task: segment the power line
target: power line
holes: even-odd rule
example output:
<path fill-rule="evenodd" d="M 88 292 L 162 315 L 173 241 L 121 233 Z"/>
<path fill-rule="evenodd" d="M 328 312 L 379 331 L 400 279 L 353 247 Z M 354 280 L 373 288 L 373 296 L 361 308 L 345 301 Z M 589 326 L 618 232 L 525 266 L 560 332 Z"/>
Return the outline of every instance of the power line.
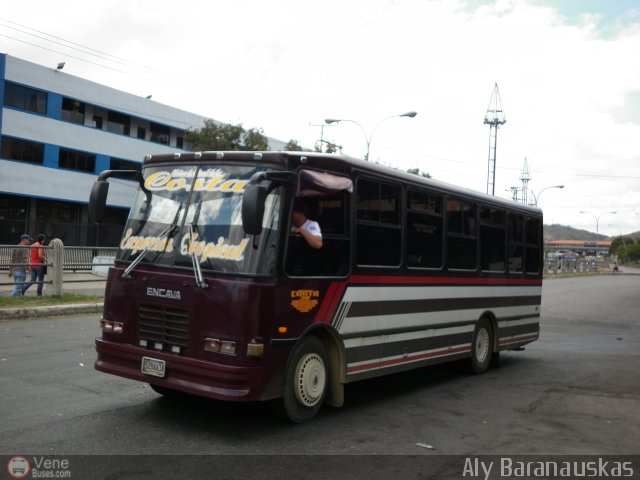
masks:
<path fill-rule="evenodd" d="M 104 65 L 72 55 L 65 53 L 46 47 L 29 42 L 25 40 L 20 39 L 4 34 L 0 33 L 0 37 L 1 36 L 33 46 L 39 48 L 66 56 L 72 58 L 110 70 L 125 74 L 129 73 L 113 67 Z"/>
<path fill-rule="evenodd" d="M 156 70 L 145 65 L 105 52 L 93 48 L 76 42 L 71 41 L 55 35 L 20 24 L 4 18 L 0 18 L 1 21 L 16 25 L 22 28 L 36 32 L 61 41 L 60 42 L 43 37 L 18 28 L 7 25 L 1 25 L 27 35 L 30 35 L 48 42 L 54 43 L 74 50 L 125 66 L 131 66 L 142 69 L 153 74 Z M 76 48 L 70 45 L 74 45 L 82 49 Z"/>

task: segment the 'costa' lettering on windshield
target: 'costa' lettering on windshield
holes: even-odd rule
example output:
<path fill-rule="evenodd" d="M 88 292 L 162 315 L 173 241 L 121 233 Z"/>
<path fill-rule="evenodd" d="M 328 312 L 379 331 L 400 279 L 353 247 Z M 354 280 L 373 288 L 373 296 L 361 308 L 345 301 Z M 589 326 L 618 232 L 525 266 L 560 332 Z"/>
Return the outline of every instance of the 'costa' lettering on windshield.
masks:
<path fill-rule="evenodd" d="M 226 179 L 225 176 L 218 173 L 211 175 L 210 171 L 200 173 L 194 182 L 194 191 L 207 191 L 211 192 L 218 191 L 226 193 L 242 193 L 248 181 L 239 179 Z M 184 170 L 175 170 L 171 172 L 167 171 L 159 171 L 149 175 L 145 181 L 145 188 L 151 191 L 165 191 L 189 190 L 191 186 L 191 181 L 187 177 Z"/>

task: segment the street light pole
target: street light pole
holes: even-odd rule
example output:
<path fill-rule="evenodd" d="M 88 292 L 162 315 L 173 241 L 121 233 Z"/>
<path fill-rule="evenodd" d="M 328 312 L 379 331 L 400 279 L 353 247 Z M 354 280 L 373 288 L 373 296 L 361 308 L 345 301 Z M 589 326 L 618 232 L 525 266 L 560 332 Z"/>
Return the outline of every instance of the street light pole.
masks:
<path fill-rule="evenodd" d="M 399 117 L 403 117 L 414 118 L 418 113 L 414 111 L 410 111 L 403 114 L 393 115 L 386 117 L 382 119 L 375 125 L 370 134 L 368 134 L 364 127 L 358 122 L 354 120 L 350 119 L 341 119 L 329 118 L 325 119 L 325 123 L 328 124 L 343 122 L 350 122 L 356 124 L 362 131 L 365 137 L 366 144 L 367 148 L 366 151 L 365 160 L 369 161 L 370 147 L 371 141 L 374 133 L 378 126 L 385 121 L 391 118 Z"/>
<path fill-rule="evenodd" d="M 555 188 L 562 189 L 564 188 L 564 185 L 558 185 L 554 186 L 549 186 L 544 188 L 536 195 L 534 191 L 530 190 L 534 200 L 534 205 L 537 206 L 538 204 L 538 200 L 542 192 L 546 190 Z"/>
<path fill-rule="evenodd" d="M 599 220 L 603 215 L 608 214 L 615 214 L 618 212 L 614 211 L 604 212 L 599 215 L 596 215 L 595 213 L 588 211 L 581 211 L 578 213 L 585 214 L 592 214 L 596 220 L 596 233 L 599 234 Z"/>

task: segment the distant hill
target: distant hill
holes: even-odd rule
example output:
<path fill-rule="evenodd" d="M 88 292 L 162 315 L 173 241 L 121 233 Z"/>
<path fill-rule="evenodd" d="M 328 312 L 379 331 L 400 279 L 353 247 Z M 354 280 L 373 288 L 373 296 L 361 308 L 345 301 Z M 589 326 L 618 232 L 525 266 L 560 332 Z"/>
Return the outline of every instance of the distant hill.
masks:
<path fill-rule="evenodd" d="M 607 240 L 609 237 L 591 232 L 586 230 L 578 229 L 568 226 L 556 224 L 544 225 L 543 230 L 545 240 Z"/>

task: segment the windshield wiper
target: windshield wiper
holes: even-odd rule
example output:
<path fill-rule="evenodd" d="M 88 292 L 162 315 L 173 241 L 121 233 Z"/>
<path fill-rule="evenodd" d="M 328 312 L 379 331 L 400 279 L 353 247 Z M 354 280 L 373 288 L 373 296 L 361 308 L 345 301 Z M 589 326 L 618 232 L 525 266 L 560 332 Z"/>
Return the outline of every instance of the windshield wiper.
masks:
<path fill-rule="evenodd" d="M 166 236 L 167 240 L 173 237 L 177 233 L 178 229 L 177 223 L 178 223 L 179 216 L 183 206 L 182 202 L 177 211 L 173 222 L 169 225 L 159 234 L 157 238 L 157 242 L 162 241 Z M 151 249 L 153 245 L 151 242 L 145 249 L 140 252 L 136 258 L 125 270 L 122 275 L 122 278 L 130 278 L 130 272 L 144 259 L 147 254 Z"/>
<path fill-rule="evenodd" d="M 208 286 L 204 279 L 199 261 L 196 256 L 195 249 L 192 248 L 191 243 L 194 237 L 194 223 L 192 222 L 189 226 L 189 232 L 190 236 L 189 243 L 189 250 L 191 250 L 191 256 L 194 273 L 196 284 L 199 288 L 207 288 Z"/>
<path fill-rule="evenodd" d="M 206 288 L 208 286 L 204 280 L 201 269 L 200 263 L 191 244 L 194 238 L 194 227 L 197 228 L 197 221 L 199 217 L 201 211 L 202 205 L 202 199 L 197 203 L 196 209 L 191 222 L 189 225 L 189 246 L 190 254 L 192 262 L 196 284 L 200 288 Z"/>

